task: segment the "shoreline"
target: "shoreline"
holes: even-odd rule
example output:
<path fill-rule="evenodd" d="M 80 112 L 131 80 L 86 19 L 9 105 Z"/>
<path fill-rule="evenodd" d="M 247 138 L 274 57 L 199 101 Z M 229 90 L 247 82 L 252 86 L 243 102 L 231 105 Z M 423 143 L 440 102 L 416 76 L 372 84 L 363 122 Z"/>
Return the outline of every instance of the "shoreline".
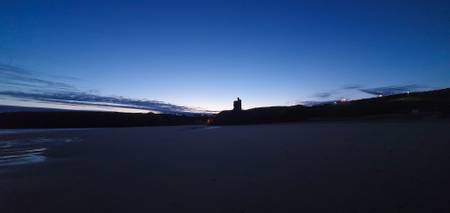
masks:
<path fill-rule="evenodd" d="M 448 153 L 450 149 L 450 124 L 430 122 L 405 123 L 312 123 L 230 126 L 208 129 L 195 126 L 120 128 L 88 129 L 81 131 L 53 131 L 24 134 L 17 138 L 67 138 L 78 137 L 80 141 L 52 147 L 47 154 L 48 162 L 11 167 L 5 171 L 0 166 L 0 209 L 7 209 L 3 212 L 107 212 L 141 211 L 168 212 L 289 212 L 296 211 L 319 212 L 354 211 L 371 212 L 391 212 L 395 211 L 420 212 L 435 210 L 450 210 L 450 205 L 445 198 L 450 198 L 450 192 L 443 186 L 448 185 L 450 178 Z"/>

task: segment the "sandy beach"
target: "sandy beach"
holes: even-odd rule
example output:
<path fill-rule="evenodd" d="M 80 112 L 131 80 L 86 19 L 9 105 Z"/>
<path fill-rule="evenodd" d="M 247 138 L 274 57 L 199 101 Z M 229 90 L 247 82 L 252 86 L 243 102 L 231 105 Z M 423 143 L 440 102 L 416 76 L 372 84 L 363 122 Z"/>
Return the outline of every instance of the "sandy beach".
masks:
<path fill-rule="evenodd" d="M 214 127 L 192 126 L 165 127 L 32 131 L 0 134 L 4 154 L 8 144 L 39 141 L 46 150 L 41 153 L 45 161 L 0 166 L 0 213 L 30 212 L 235 212 L 239 213 L 262 212 L 450 212 L 450 122 L 370 123 L 360 123 L 331 122 L 327 123 L 312 123 Z"/>

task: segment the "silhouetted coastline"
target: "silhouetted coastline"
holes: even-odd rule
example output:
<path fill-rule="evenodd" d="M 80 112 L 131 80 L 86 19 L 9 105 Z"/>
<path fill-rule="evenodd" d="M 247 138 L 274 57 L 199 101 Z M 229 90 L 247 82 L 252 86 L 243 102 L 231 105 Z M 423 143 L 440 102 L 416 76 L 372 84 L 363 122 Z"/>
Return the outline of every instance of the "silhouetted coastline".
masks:
<path fill-rule="evenodd" d="M 272 123 L 295 122 L 318 120 L 324 120 L 328 121 L 333 120 L 384 120 L 388 119 L 395 120 L 411 120 L 434 119 L 448 119 L 450 116 L 450 89 L 442 89 L 433 91 L 394 95 L 353 101 L 342 101 L 313 106 L 311 107 L 299 105 L 293 106 L 265 107 L 239 111 L 234 110 L 221 112 L 215 116 L 210 123 L 214 125 L 258 124 Z"/>
<path fill-rule="evenodd" d="M 238 125 L 295 122 L 323 120 L 384 120 L 388 119 L 397 120 L 450 119 L 450 89 L 442 89 L 433 91 L 394 95 L 353 101 L 342 101 L 313 106 L 305 106 L 301 105 L 255 108 L 247 110 L 240 110 L 240 101 L 237 110 L 223 111 L 214 115 L 197 114 L 183 115 L 149 113 L 145 114 L 135 113 L 103 112 L 73 111 L 29 112 L 10 112 L 0 113 L 0 128 L 78 128 L 111 127 L 156 126 L 191 125 Z"/>
<path fill-rule="evenodd" d="M 147 114 L 138 113 L 101 112 L 79 111 L 66 111 L 64 112 L 18 112 L 0 113 L 0 128 L 86 128 L 109 127 L 127 127 L 150 126 L 165 126 L 182 125 L 203 124 L 206 119 L 205 115 L 197 115 L 193 116 L 187 115 L 180 115 L 145 113 Z"/>

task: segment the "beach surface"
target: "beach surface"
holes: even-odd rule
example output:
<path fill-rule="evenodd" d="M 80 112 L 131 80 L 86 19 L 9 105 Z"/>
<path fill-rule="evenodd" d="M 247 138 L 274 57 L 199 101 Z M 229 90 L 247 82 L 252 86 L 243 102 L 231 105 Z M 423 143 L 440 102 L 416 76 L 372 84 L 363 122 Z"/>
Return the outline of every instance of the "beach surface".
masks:
<path fill-rule="evenodd" d="M 338 122 L 211 127 L 197 126 L 85 129 L 22 131 L 0 130 L 0 213 L 29 212 L 235 212 L 239 213 L 284 212 L 450 212 L 450 122 L 444 122 Z"/>

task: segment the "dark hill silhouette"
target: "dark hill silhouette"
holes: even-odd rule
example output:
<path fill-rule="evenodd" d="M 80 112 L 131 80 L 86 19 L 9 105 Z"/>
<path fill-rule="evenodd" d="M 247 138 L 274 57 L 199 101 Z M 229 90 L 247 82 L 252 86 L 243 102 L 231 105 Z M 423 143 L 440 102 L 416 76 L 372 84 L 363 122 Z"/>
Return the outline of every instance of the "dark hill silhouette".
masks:
<path fill-rule="evenodd" d="M 209 123 L 216 125 L 249 124 L 256 124 L 286 122 L 295 122 L 308 120 L 359 119 L 412 119 L 435 118 L 448 118 L 450 113 L 450 89 L 439 90 L 406 94 L 401 94 L 389 96 L 352 101 L 344 102 L 339 102 L 309 107 L 300 105 L 285 107 L 271 107 L 257 108 L 240 111 L 224 111 L 216 115 Z"/>
<path fill-rule="evenodd" d="M 109 112 L 67 111 L 32 112 L 8 112 L 0 113 L 0 128 L 76 128 L 109 127 L 151 126 L 174 125 L 188 125 L 201 124 L 224 125 L 256 124 L 321 120 L 328 120 L 395 119 L 400 119 L 404 120 L 430 118 L 437 119 L 441 118 L 446 119 L 450 118 L 450 89 L 396 95 L 345 102 L 339 102 L 335 104 L 327 104 L 309 107 L 300 105 L 292 106 L 267 107 L 244 110 L 224 111 L 214 115 L 206 115 L 198 114 L 186 115 L 158 114 L 150 113 L 144 114 Z"/>
<path fill-rule="evenodd" d="M 183 115 L 159 114 L 149 113 L 145 114 L 135 113 L 103 112 L 77 111 L 66 111 L 64 112 L 16 112 L 0 113 L 0 128 L 81 128 L 104 127 L 120 127 L 143 126 L 181 125 L 200 124 L 204 124 L 207 118 L 202 115 L 189 116 Z"/>

